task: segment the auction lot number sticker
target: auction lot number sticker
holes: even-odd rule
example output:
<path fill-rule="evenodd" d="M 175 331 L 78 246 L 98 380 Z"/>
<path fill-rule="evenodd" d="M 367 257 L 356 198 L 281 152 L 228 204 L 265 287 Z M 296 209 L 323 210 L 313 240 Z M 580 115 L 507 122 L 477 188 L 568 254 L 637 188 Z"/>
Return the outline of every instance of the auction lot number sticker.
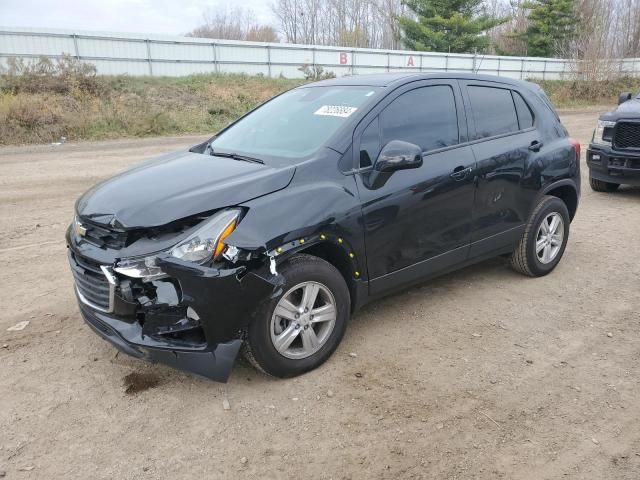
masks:
<path fill-rule="evenodd" d="M 331 116 L 347 118 L 356 111 L 357 107 L 346 106 L 336 105 L 322 105 L 318 110 L 313 113 L 316 115 Z"/>

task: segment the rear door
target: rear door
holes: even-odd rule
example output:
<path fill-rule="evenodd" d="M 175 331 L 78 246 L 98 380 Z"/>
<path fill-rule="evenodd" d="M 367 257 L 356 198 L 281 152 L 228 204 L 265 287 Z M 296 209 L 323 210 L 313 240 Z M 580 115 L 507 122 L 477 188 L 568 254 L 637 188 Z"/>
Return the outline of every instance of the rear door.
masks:
<path fill-rule="evenodd" d="M 477 183 L 473 211 L 470 257 L 494 253 L 513 245 L 521 236 L 529 206 L 528 196 L 523 193 L 528 180 L 527 166 L 532 156 L 543 147 L 541 137 L 535 127 L 535 118 L 532 110 L 520 94 L 505 84 L 477 81 L 462 82 L 472 147 L 477 163 Z"/>
<path fill-rule="evenodd" d="M 473 174 L 475 163 L 470 145 L 464 145 L 467 135 L 459 84 L 453 80 L 415 82 L 400 88 L 380 103 L 363 121 L 356 130 L 354 137 L 354 147 L 359 164 L 356 178 L 362 206 L 367 256 L 367 262 L 371 293 L 376 294 L 419 279 L 466 260 L 469 247 L 474 196 Z M 372 182 L 374 163 L 382 147 L 392 140 L 400 140 L 419 145 L 423 151 L 423 165 L 415 169 L 397 171 L 388 176 L 375 176 L 379 181 Z"/>

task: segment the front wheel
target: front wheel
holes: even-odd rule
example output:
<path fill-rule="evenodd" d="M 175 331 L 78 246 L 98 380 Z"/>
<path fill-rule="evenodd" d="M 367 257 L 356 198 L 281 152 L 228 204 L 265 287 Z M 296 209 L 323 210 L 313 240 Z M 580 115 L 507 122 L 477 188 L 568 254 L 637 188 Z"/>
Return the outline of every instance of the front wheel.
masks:
<path fill-rule="evenodd" d="M 589 180 L 592 190 L 599 192 L 614 192 L 619 188 L 620 184 L 607 182 L 589 176 Z"/>
<path fill-rule="evenodd" d="M 511 265 L 515 270 L 528 276 L 537 277 L 543 276 L 551 272 L 560 261 L 565 250 L 569 235 L 570 218 L 567 207 L 561 199 L 551 196 L 544 196 L 531 215 L 519 244 L 511 256 Z"/>
<path fill-rule="evenodd" d="M 245 357 L 258 369 L 268 374 L 282 378 L 295 376 L 315 368 L 325 362 L 337 347 L 345 332 L 350 312 L 350 295 L 345 280 L 337 269 L 329 263 L 317 257 L 301 254 L 295 256 L 279 267 L 280 272 L 285 280 L 281 295 L 266 302 L 254 316 L 249 325 L 244 350 Z"/>

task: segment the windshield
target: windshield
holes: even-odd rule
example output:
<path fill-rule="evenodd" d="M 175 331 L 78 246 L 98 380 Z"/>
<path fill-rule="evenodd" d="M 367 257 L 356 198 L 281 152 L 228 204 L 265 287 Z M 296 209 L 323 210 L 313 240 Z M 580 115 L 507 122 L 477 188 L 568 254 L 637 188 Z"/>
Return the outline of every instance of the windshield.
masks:
<path fill-rule="evenodd" d="M 380 88 L 360 86 L 332 86 L 295 89 L 285 93 L 267 103 L 238 122 L 212 141 L 211 146 L 214 152 L 236 153 L 258 157 L 266 156 L 287 157 L 291 158 L 308 156 L 318 150 L 331 136 L 342 125 L 377 92 Z"/>

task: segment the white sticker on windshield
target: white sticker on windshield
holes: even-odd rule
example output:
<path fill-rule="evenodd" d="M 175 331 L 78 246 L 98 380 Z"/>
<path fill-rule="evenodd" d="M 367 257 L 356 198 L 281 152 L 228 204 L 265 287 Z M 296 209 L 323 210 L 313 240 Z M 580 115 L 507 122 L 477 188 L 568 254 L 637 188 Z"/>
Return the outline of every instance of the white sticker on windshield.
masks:
<path fill-rule="evenodd" d="M 314 112 L 314 115 L 333 116 L 347 118 L 356 111 L 357 107 L 344 106 L 336 105 L 324 105 Z"/>

